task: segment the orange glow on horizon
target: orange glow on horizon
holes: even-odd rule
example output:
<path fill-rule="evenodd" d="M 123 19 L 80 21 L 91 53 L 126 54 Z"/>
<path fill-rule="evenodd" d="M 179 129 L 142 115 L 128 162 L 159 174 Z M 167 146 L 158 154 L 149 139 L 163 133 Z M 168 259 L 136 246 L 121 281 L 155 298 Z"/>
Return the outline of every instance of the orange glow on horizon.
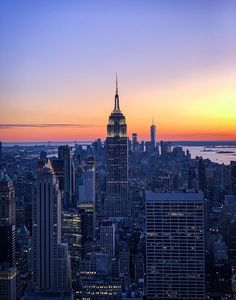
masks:
<path fill-rule="evenodd" d="M 150 140 L 150 127 L 153 115 L 157 128 L 157 140 L 232 140 L 236 140 L 236 74 L 234 70 L 228 69 L 224 71 L 219 69 L 205 74 L 196 74 L 195 77 L 177 79 L 158 86 L 151 82 L 148 86 L 129 87 L 125 86 L 119 90 L 120 98 L 120 107 L 126 118 L 128 127 L 128 136 L 136 131 L 139 140 Z M 35 95 L 32 101 L 23 96 L 14 95 L 15 102 L 2 101 L 1 108 L 0 140 L 4 142 L 11 141 L 90 141 L 99 138 L 106 139 L 106 126 L 109 115 L 113 108 L 114 90 L 102 87 L 96 97 L 93 90 L 80 91 L 79 97 L 77 89 L 71 92 L 70 96 L 65 92 L 60 95 L 58 90 L 52 97 L 47 98 L 44 93 Z M 43 127 L 31 126 L 30 124 L 47 124 Z M 63 125 L 50 127 L 51 123 Z M 17 125 L 17 124 L 26 124 L 25 128 Z M 7 124 L 16 124 L 11 127 L 7 128 Z M 78 124 L 78 126 L 70 126 L 70 124 Z"/>
<path fill-rule="evenodd" d="M 104 125 L 104 128 L 58 128 L 15 128 L 0 130 L 0 140 L 4 142 L 31 141 L 74 141 L 91 141 L 100 138 L 103 140 L 106 138 L 106 129 Z M 236 140 L 236 130 L 228 130 L 217 132 L 216 131 L 208 132 L 203 130 L 199 131 L 195 130 L 181 130 L 176 129 L 171 131 L 167 129 L 169 128 L 162 129 L 157 126 L 157 141 L 163 140 L 178 141 L 182 141 L 187 140 L 191 141 L 200 140 Z M 139 141 L 143 140 L 146 141 L 150 140 L 150 129 L 148 125 L 147 125 L 144 131 L 140 126 L 134 130 L 129 130 L 127 135 L 131 138 L 132 133 L 135 132 L 138 134 L 138 139 Z"/>

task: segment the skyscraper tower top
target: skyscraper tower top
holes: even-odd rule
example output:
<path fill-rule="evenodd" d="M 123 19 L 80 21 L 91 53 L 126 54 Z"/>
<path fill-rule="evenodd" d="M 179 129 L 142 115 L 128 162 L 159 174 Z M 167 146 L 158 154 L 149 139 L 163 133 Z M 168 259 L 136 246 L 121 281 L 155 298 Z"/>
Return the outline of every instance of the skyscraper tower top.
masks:
<path fill-rule="evenodd" d="M 125 117 L 122 113 L 120 109 L 119 101 L 118 86 L 118 80 L 116 75 L 116 88 L 115 99 L 114 108 L 112 112 L 109 117 L 107 128 L 107 136 L 110 137 L 118 136 L 121 137 L 126 137 L 127 129 L 126 121 Z"/>
<path fill-rule="evenodd" d="M 154 120 L 154 118 L 152 118 L 152 124 L 150 128 L 151 142 L 152 147 L 155 148 L 156 146 L 156 126 Z"/>

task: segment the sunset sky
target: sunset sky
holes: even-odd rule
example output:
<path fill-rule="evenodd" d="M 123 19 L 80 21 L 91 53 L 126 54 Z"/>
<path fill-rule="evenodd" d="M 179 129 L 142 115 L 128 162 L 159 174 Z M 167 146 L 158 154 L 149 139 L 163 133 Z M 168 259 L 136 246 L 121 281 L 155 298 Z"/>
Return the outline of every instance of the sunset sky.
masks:
<path fill-rule="evenodd" d="M 136 131 L 139 139 L 149 139 L 149 128 L 154 117 L 157 127 L 157 140 L 236 140 L 236 0 L 106 0 L 60 0 L 22 1 L 0 0 L 0 140 L 5 141 L 92 140 L 99 137 L 105 138 L 107 119 L 113 108 L 115 89 L 115 77 L 118 72 L 119 84 L 120 106 L 127 120 L 129 134 Z"/>

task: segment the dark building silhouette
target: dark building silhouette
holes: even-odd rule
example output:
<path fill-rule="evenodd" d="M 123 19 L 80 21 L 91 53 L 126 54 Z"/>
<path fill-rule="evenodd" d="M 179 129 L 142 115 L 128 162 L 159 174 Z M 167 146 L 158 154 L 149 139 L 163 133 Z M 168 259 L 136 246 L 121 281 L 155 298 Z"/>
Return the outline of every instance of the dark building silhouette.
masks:
<path fill-rule="evenodd" d="M 8 175 L 5 170 L 4 170 L 1 176 L 0 181 L 0 299 L 9 300 L 16 300 L 16 273 L 15 250 L 15 190 L 12 181 Z"/>
<path fill-rule="evenodd" d="M 91 252 L 95 231 L 95 207 L 94 203 L 80 203 L 78 207 L 78 211 L 80 216 L 81 224 L 81 255 L 82 257 L 86 257 Z"/>
<path fill-rule="evenodd" d="M 73 185 L 72 180 L 73 182 L 72 169 L 71 149 L 71 147 L 67 145 L 63 145 L 65 146 L 59 146 L 58 151 L 58 156 L 59 160 L 63 161 L 63 188 L 64 192 L 63 199 L 63 206 L 66 207 L 71 207 L 72 205 L 72 195 Z"/>
<path fill-rule="evenodd" d="M 40 161 L 45 162 L 46 164 L 47 160 L 47 152 L 42 150 L 40 153 Z"/>
<path fill-rule="evenodd" d="M 116 87 L 115 102 L 114 109 L 109 118 L 107 129 L 106 147 L 107 159 L 107 170 L 106 193 L 106 197 L 104 205 L 104 212 L 107 217 L 128 217 L 130 213 L 129 203 L 128 198 L 128 149 L 127 126 L 125 117 L 120 110 L 118 90 L 117 81 L 116 82 Z"/>
<path fill-rule="evenodd" d="M 0 142 L 0 170 L 2 167 L 2 142 Z"/>
<path fill-rule="evenodd" d="M 199 158 L 198 167 L 198 173 L 199 189 L 202 190 L 204 192 L 205 192 L 207 184 L 206 181 L 206 174 L 205 165 L 204 161 L 202 157 Z"/>
<path fill-rule="evenodd" d="M 191 166 L 189 169 L 188 174 L 188 188 L 191 189 L 195 189 L 196 187 L 196 181 L 197 177 L 196 175 L 195 168 Z"/>
<path fill-rule="evenodd" d="M 231 193 L 232 194 L 236 195 L 236 161 L 232 161 L 231 160 L 230 165 L 231 170 L 230 177 Z"/>
<path fill-rule="evenodd" d="M 150 128 L 151 141 L 151 145 L 153 149 L 156 147 L 156 125 L 154 124 L 154 120 Z"/>
<path fill-rule="evenodd" d="M 137 137 L 137 133 L 133 133 L 132 136 L 132 150 L 133 152 L 137 152 L 138 151 L 138 147 L 139 145 Z"/>

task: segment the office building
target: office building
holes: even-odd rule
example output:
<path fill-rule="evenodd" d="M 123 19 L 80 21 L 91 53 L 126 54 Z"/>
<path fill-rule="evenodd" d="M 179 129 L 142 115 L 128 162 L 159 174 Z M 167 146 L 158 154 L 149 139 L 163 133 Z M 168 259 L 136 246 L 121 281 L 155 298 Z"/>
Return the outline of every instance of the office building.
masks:
<path fill-rule="evenodd" d="M 78 211 L 80 216 L 81 222 L 81 257 L 86 257 L 91 254 L 94 239 L 95 229 L 95 204 L 91 203 L 80 203 L 78 206 Z"/>
<path fill-rule="evenodd" d="M 171 153 L 171 142 L 167 142 L 161 141 L 160 144 L 161 152 L 161 156 L 165 158 L 166 157 Z"/>
<path fill-rule="evenodd" d="M 198 163 L 198 173 L 199 189 L 204 192 L 205 192 L 207 186 L 206 177 L 205 163 L 202 157 L 200 157 Z"/>
<path fill-rule="evenodd" d="M 2 175 L 0 179 L 0 207 L 0 226 L 3 225 L 11 225 L 15 224 L 15 191 L 12 180 L 10 178 L 6 172 L 6 170 L 3 170 Z"/>
<path fill-rule="evenodd" d="M 73 182 L 72 184 L 73 178 L 72 166 L 71 151 L 71 147 L 67 145 L 63 145 L 65 146 L 59 146 L 58 151 L 58 159 L 62 161 L 63 161 L 63 188 L 64 192 L 63 199 L 63 207 L 71 207 L 72 203 L 72 198 Z"/>
<path fill-rule="evenodd" d="M 0 142 L 0 171 L 2 167 L 3 162 L 2 164 L 2 142 Z"/>
<path fill-rule="evenodd" d="M 110 221 L 104 221 L 101 223 L 100 230 L 100 251 L 107 254 L 109 258 L 113 258 L 115 255 L 115 224 Z"/>
<path fill-rule="evenodd" d="M 79 203 L 95 203 L 95 165 L 93 164 L 88 164 L 84 166 L 81 171 L 81 179 L 79 187 Z"/>
<path fill-rule="evenodd" d="M 15 190 L 12 181 L 4 169 L 0 179 L 0 299 L 9 300 L 16 300 L 16 274 L 15 241 Z"/>
<path fill-rule="evenodd" d="M 236 161 L 231 161 L 230 164 L 230 184 L 231 194 L 236 195 Z"/>
<path fill-rule="evenodd" d="M 68 247 L 71 259 L 72 278 L 72 282 L 73 286 L 76 286 L 78 279 L 78 272 L 81 255 L 81 218 L 79 213 L 77 209 L 71 209 L 73 208 L 70 209 L 62 212 L 62 242 L 68 244 Z"/>
<path fill-rule="evenodd" d="M 49 160 L 45 165 L 37 170 L 36 188 L 36 192 L 33 204 L 33 237 L 32 241 L 33 261 L 33 280 L 35 289 L 45 291 L 61 291 L 70 290 L 71 286 L 71 281 L 70 258 L 68 250 L 68 244 L 61 244 L 61 194 L 56 176 Z"/>
<path fill-rule="evenodd" d="M 137 152 L 138 151 L 139 145 L 137 138 L 137 133 L 133 133 L 132 136 L 132 150 L 133 152 Z"/>
<path fill-rule="evenodd" d="M 119 103 L 118 86 L 116 80 L 116 86 L 115 103 L 113 111 L 110 116 L 108 121 L 107 130 L 106 146 L 107 164 L 106 198 L 104 204 L 104 212 L 107 217 L 128 217 L 130 214 L 130 208 L 128 196 L 128 149 L 127 126 L 125 117 L 122 113 L 120 109 Z"/>
<path fill-rule="evenodd" d="M 205 276 L 204 241 L 204 199 L 202 193 L 162 193 L 146 192 L 146 277 L 147 299 L 192 299 L 205 299 Z"/>

